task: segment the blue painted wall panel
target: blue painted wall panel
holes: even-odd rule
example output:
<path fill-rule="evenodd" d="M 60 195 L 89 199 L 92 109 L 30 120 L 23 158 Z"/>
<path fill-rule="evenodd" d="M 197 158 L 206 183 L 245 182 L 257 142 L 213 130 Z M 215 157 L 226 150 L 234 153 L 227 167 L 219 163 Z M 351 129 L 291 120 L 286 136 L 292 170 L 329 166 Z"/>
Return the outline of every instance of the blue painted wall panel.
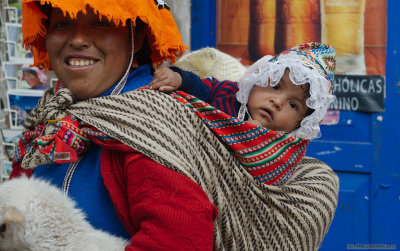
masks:
<path fill-rule="evenodd" d="M 192 0 L 191 9 L 191 50 L 196 50 L 205 47 L 216 47 L 216 0 Z"/>
<path fill-rule="evenodd" d="M 321 125 L 322 140 L 346 141 L 349 142 L 371 142 L 371 118 L 370 114 L 348 111 L 340 111 L 340 116 L 338 124 L 334 126 Z"/>
<path fill-rule="evenodd" d="M 379 150 L 376 155 L 377 160 L 373 170 L 374 174 L 372 182 L 372 219 L 371 223 L 372 243 L 377 243 L 396 244 L 398 249 L 400 249 L 400 185 L 400 154 L 399 150 L 400 142 L 400 19 L 399 15 L 400 11 L 400 1 L 396 0 L 388 0 L 387 43 L 386 66 L 386 89 L 385 112 L 382 114 L 381 133 L 375 136 L 376 144 Z"/>
<path fill-rule="evenodd" d="M 339 172 L 338 174 L 340 181 L 339 201 L 337 211 L 328 233 L 321 246 L 321 251 L 328 251 L 347 250 L 347 244 L 370 243 L 369 218 L 370 220 L 370 175 L 360 174 L 343 173 Z"/>
<path fill-rule="evenodd" d="M 374 151 L 372 143 L 344 142 L 337 141 L 319 140 L 315 140 L 309 144 L 306 155 L 322 160 L 328 164 L 332 169 L 336 171 L 340 171 L 362 173 L 371 173 L 372 167 L 372 163 Z"/>

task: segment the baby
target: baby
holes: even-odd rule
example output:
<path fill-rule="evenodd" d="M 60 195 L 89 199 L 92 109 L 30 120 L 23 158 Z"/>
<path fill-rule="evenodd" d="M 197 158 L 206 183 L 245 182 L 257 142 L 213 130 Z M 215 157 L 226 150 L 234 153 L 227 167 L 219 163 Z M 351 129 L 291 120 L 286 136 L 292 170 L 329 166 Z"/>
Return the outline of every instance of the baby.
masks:
<path fill-rule="evenodd" d="M 292 48 L 281 53 L 275 57 L 265 56 L 252 65 L 238 82 L 226 81 L 220 81 L 213 78 L 201 79 L 193 73 L 183 70 L 177 67 L 165 68 L 156 71 L 153 81 L 149 84 L 149 88 L 167 92 L 179 90 L 189 93 L 234 117 L 266 128 L 300 138 L 310 140 L 320 136 L 320 123 L 334 97 L 332 93 L 333 80 L 336 62 L 334 47 L 314 42 L 310 42 Z"/>

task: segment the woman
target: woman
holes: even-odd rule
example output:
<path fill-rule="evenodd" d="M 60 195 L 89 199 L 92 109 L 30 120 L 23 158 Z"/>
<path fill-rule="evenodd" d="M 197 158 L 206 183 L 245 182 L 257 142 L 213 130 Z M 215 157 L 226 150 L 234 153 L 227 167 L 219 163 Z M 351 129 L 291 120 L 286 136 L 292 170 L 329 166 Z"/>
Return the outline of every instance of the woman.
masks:
<path fill-rule="evenodd" d="M 25 46 L 34 47 L 35 65 L 53 69 L 59 80 L 60 88 L 69 89 L 76 100 L 85 100 L 95 97 L 126 92 L 148 84 L 152 79 L 152 59 L 157 63 L 174 58 L 185 50 L 180 40 L 178 31 L 168 11 L 164 9 L 159 10 L 153 1 L 137 3 L 127 1 L 109 2 L 109 6 L 127 9 L 118 16 L 111 16 L 120 9 L 100 11 L 105 3 L 101 1 L 79 5 L 74 1 L 52 2 L 52 6 L 33 1 L 23 1 L 24 35 Z M 127 151 L 124 145 L 113 145 L 111 150 L 107 150 L 107 146 L 93 144 L 89 146 L 83 146 L 85 154 L 78 162 L 61 164 L 54 163 L 34 166 L 33 175 L 50 180 L 69 194 L 85 212 L 90 223 L 95 227 L 121 237 L 131 239 L 132 244 L 129 248 L 147 249 L 161 247 L 175 248 L 181 246 L 182 240 L 190 241 L 194 238 L 203 240 L 197 246 L 202 249 L 212 249 L 216 209 L 198 185 L 185 176 L 164 167 L 134 151 Z M 132 199 L 126 196 L 120 197 L 115 183 L 102 181 L 113 176 L 101 173 L 106 165 L 115 160 L 115 156 L 126 170 L 125 182 L 134 184 L 124 188 L 130 195 L 145 191 L 149 198 L 144 197 L 131 208 Z M 182 200 L 183 195 L 204 204 L 204 208 L 199 214 L 185 208 L 192 207 Z M 158 189 L 169 190 L 166 186 L 173 187 L 174 197 L 157 197 Z M 134 187 L 135 179 L 147 179 L 148 185 L 139 189 Z M 152 187 L 150 180 L 157 176 L 157 186 Z M 32 42 L 30 38 L 39 32 L 39 39 Z M 44 17 L 39 17 L 44 24 L 34 23 L 43 12 Z M 142 173 L 130 179 L 130 173 Z M 172 219 L 172 227 L 164 228 Z M 119 195 L 109 197 L 109 192 Z M 147 25 L 142 20 L 154 23 Z M 14 168 L 13 177 L 18 172 Z M 152 207 L 152 213 L 146 207 Z M 129 213 L 135 213 L 133 219 Z M 139 215 L 133 210 L 142 212 Z M 123 153 L 115 154 L 119 150 Z"/>
<path fill-rule="evenodd" d="M 337 178 L 331 170 L 321 163 L 308 160 L 284 187 L 269 187 L 255 182 L 197 116 L 169 95 L 148 90 L 130 91 L 150 83 L 153 64 L 161 64 L 163 60 L 172 60 L 184 51 L 178 31 L 164 1 L 104 1 L 46 1 L 52 5 L 42 5 L 40 1 L 23 0 L 24 45 L 34 50 L 35 65 L 54 70 L 60 82 L 54 90 L 47 91 L 26 122 L 24 133 L 15 156 L 12 177 L 25 173 L 50 180 L 76 201 L 78 206 L 84 210 L 90 223 L 95 227 L 121 237 L 129 238 L 131 243 L 125 250 L 209 250 L 213 249 L 244 250 L 290 248 L 299 250 L 314 249 L 320 245 L 332 219 L 337 200 Z M 312 183 L 307 187 L 302 185 Z"/>
<path fill-rule="evenodd" d="M 21 68 L 22 72 L 22 77 L 21 79 L 26 81 L 30 88 L 36 90 L 43 90 L 48 88 L 49 86 L 46 85 L 47 81 L 47 74 L 46 72 L 42 70 L 42 71 L 35 67 L 24 66 Z"/>

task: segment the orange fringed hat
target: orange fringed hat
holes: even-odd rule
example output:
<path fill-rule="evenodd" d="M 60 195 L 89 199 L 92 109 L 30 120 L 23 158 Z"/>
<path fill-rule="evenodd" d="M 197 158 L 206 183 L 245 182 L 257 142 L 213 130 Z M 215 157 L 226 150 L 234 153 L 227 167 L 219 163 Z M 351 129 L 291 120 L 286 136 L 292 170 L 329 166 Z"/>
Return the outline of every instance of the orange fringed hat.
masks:
<path fill-rule="evenodd" d="M 180 56 L 185 50 L 179 31 L 172 15 L 163 0 L 59 0 L 21 0 L 22 4 L 22 21 L 23 39 L 22 43 L 25 48 L 32 51 L 34 55 L 34 65 L 43 68 L 51 69 L 45 43 L 45 39 L 47 30 L 43 21 L 48 18 L 37 6 L 39 5 L 51 4 L 52 7 L 58 7 L 66 14 L 68 13 L 72 18 L 76 18 L 78 12 L 86 13 L 86 6 L 88 5 L 93 8 L 95 13 L 105 17 L 117 24 L 126 25 L 126 20 L 131 19 L 134 23 L 136 18 L 140 18 L 148 26 L 147 33 L 148 41 L 152 51 L 151 59 L 155 64 L 159 65 L 164 61 L 170 60 L 174 64 L 176 56 Z"/>

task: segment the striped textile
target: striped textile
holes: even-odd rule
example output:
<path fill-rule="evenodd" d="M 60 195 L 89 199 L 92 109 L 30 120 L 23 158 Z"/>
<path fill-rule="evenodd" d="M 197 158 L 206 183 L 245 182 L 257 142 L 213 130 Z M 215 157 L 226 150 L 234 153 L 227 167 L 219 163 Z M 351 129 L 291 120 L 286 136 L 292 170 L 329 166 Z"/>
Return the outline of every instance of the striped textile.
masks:
<path fill-rule="evenodd" d="M 155 161 L 187 176 L 199 184 L 218 209 L 218 214 L 215 226 L 214 243 L 214 250 L 317 250 L 329 228 L 337 206 L 339 182 L 336 174 L 325 164 L 317 160 L 305 157 L 296 168 L 296 172 L 281 186 L 269 186 L 256 181 L 241 165 L 226 147 L 195 113 L 167 94 L 148 90 L 141 90 L 127 93 L 91 99 L 67 105 L 65 112 L 73 114 L 81 120 L 95 127 L 112 138 L 122 142 L 148 156 Z M 28 122 L 27 129 L 40 112 L 34 112 Z M 62 116 L 62 112 L 57 112 L 54 117 Z M 34 159 L 27 154 L 28 162 Z"/>
<path fill-rule="evenodd" d="M 188 107 L 207 125 L 228 148 L 250 174 L 258 181 L 270 185 L 282 185 L 293 174 L 296 165 L 304 155 L 309 141 L 279 133 L 253 124 L 244 122 L 227 114 L 203 101 L 182 91 L 169 93 L 172 97 Z M 92 126 L 79 120 L 74 115 L 70 114 L 63 118 L 51 118 L 46 120 L 51 121 L 52 133 L 48 134 L 43 134 L 44 127 L 42 123 L 30 130 L 24 132 L 18 145 L 14 165 L 21 163 L 23 168 L 34 169 L 38 165 L 49 163 L 68 163 L 77 161 L 78 157 L 86 153 L 91 143 L 92 137 L 109 144 L 119 142 L 109 137 Z M 68 91 L 61 89 L 58 93 L 50 98 L 59 97 L 70 101 Z M 24 158 L 25 154 L 31 154 L 36 155 L 38 160 L 45 157 L 44 161 L 37 162 L 30 160 L 34 157 Z M 53 104 L 54 100 L 45 105 L 55 110 L 63 110 Z"/>
<path fill-rule="evenodd" d="M 203 121 L 226 145 L 231 152 L 254 178 L 259 181 L 269 185 L 281 185 L 292 175 L 295 170 L 295 166 L 304 155 L 309 141 L 290 136 L 248 123 L 246 123 L 219 110 L 205 102 L 193 96 L 181 91 L 169 94 L 187 106 L 200 117 Z"/>
<path fill-rule="evenodd" d="M 304 158 L 297 167 L 296 171 L 283 186 L 268 186 L 255 181 L 252 177 L 231 154 L 223 144 L 193 112 L 181 105 L 172 97 L 163 93 L 146 90 L 141 90 L 124 94 L 93 99 L 72 105 L 68 110 L 82 120 L 96 127 L 101 131 L 141 152 L 156 161 L 191 178 L 200 185 L 218 209 L 218 215 L 215 227 L 215 250 L 317 250 L 330 226 L 337 204 L 339 183 L 336 175 L 326 164 L 311 158 Z"/>

